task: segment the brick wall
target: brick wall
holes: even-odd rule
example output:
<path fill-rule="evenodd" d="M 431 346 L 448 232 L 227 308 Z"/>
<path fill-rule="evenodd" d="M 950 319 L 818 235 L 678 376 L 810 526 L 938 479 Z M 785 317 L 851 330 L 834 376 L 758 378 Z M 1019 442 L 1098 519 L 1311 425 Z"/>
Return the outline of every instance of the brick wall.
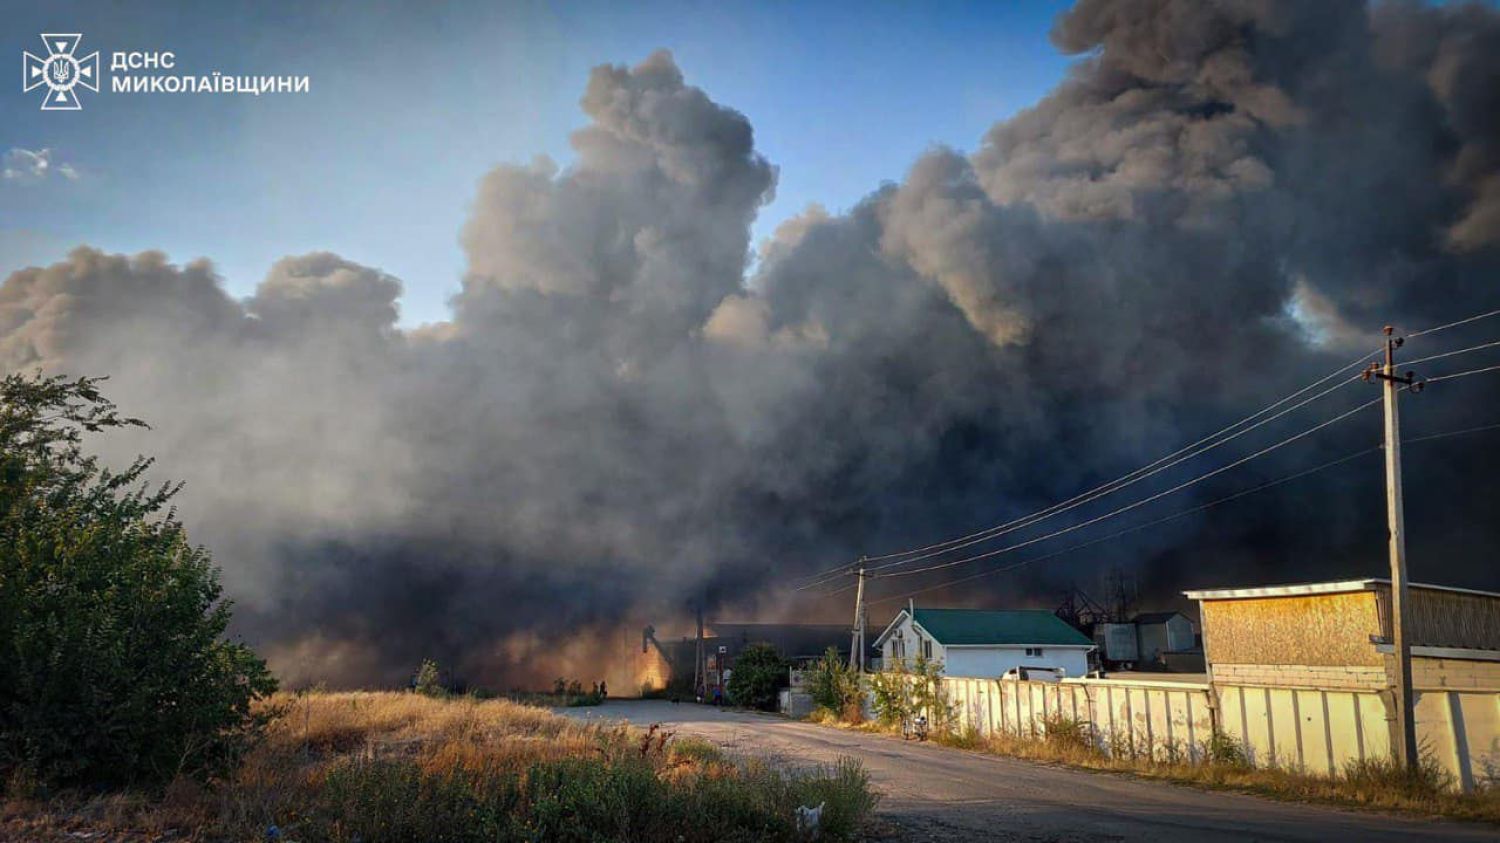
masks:
<path fill-rule="evenodd" d="M 1223 684 L 1318 688 L 1328 690 L 1378 690 L 1388 686 L 1387 670 L 1382 667 L 1358 666 L 1230 664 L 1216 663 L 1212 666 L 1214 682 Z"/>

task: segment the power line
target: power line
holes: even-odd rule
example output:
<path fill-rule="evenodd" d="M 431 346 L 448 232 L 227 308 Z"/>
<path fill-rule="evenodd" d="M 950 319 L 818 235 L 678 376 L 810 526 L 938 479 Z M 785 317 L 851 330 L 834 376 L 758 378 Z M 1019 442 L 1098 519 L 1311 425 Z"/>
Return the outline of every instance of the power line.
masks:
<path fill-rule="evenodd" d="M 1355 375 L 1257 422 L 1211 442 L 1217 437 L 1297 397 L 1367 359 L 1366 355 L 1316 382 L 1217 432 L 1129 474 L 1033 514 L 962 537 L 900 554 L 890 554 L 872 559 L 908 556 L 868 569 L 877 571 L 938 556 L 953 550 L 978 544 L 1035 524 L 1046 519 L 1099 499 L 1171 468 L 1274 421 L 1359 379 L 1361 375 Z"/>
<path fill-rule="evenodd" d="M 1327 462 L 1315 467 L 1247 489 L 1225 497 L 1145 523 L 1127 528 L 1047 554 L 952 580 L 904 594 L 869 601 L 872 605 L 919 595 L 983 577 L 1012 570 L 1089 547 L 1122 536 L 1185 517 L 1218 505 L 1328 469 L 1377 452 L 1381 449 L 1375 446 Z"/>
<path fill-rule="evenodd" d="M 849 574 L 853 572 L 858 563 L 857 561 L 852 563 L 846 563 L 824 571 L 797 578 L 798 581 L 807 581 L 798 586 L 798 590 L 815 587 L 819 585 Z"/>
<path fill-rule="evenodd" d="M 1407 444 L 1451 437 L 1461 435 L 1493 430 L 1500 429 L 1500 423 L 1497 423 L 1441 433 L 1404 439 L 1402 441 Z"/>
<path fill-rule="evenodd" d="M 1176 520 L 1237 499 L 1291 482 L 1341 465 L 1383 450 L 1379 445 L 1353 452 L 1310 468 L 1248 488 L 1224 497 L 1160 518 L 1124 529 L 1050 553 L 940 583 L 913 591 L 868 601 L 868 606 L 905 599 L 996 574 L 1003 573 L 1099 544 L 1106 541 Z M 1403 439 L 1404 445 L 1500 429 L 1500 423 L 1486 425 Z"/>
<path fill-rule="evenodd" d="M 1210 441 L 1300 396 L 1344 372 L 1366 362 L 1372 354 L 1367 354 L 1295 392 L 1252 414 L 1155 461 L 1086 492 L 998 527 L 992 527 L 954 539 L 903 551 L 867 557 L 867 561 L 876 561 L 900 557 L 948 546 L 976 537 L 1000 528 L 1046 514 L 1115 485 L 1128 480 L 1161 464 Z"/>
<path fill-rule="evenodd" d="M 1432 355 L 1408 361 L 1403 361 L 1402 366 L 1417 364 L 1445 358 L 1490 348 L 1500 347 L 1500 340 L 1497 340 L 1461 349 Z"/>
<path fill-rule="evenodd" d="M 1037 523 L 1047 518 L 1101 498 L 1218 446 L 1325 395 L 1344 384 L 1340 384 L 1284 411 L 1186 456 L 1180 456 L 1215 439 L 1300 396 L 1353 367 L 1363 363 L 1371 356 L 1367 354 L 1305 387 L 1218 431 L 1136 470 L 1081 494 L 1023 517 L 960 537 L 920 547 L 875 556 L 863 557 L 860 561 L 898 560 L 869 569 L 873 571 L 907 564 L 940 555 L 949 551 L 973 545 Z M 846 563 L 800 578 L 806 582 L 798 586 L 799 590 L 815 587 L 849 574 L 857 563 Z M 1500 308 L 1407 334 L 1408 338 L 1420 337 L 1499 315 Z M 1500 340 L 1456 351 L 1431 356 L 1408 362 L 1419 363 L 1498 346 Z M 1430 382 L 1493 370 L 1487 368 L 1428 380 Z"/>
<path fill-rule="evenodd" d="M 1377 397 L 1323 422 L 1219 468 L 1196 477 L 1141 500 L 1096 517 L 1045 535 L 992 551 L 917 569 L 906 570 L 877 575 L 881 577 L 907 576 L 950 567 L 994 556 L 1059 536 L 1119 515 L 1201 482 L 1301 439 L 1379 403 L 1383 400 Z"/>
<path fill-rule="evenodd" d="M 1425 379 L 1424 383 L 1429 384 L 1494 371 L 1500 370 L 1500 365 L 1491 366 Z"/>
<path fill-rule="evenodd" d="M 1419 331 L 1409 333 L 1405 336 L 1409 339 L 1437 332 L 1491 317 L 1500 315 L 1500 309 L 1496 309 L 1430 328 Z"/>

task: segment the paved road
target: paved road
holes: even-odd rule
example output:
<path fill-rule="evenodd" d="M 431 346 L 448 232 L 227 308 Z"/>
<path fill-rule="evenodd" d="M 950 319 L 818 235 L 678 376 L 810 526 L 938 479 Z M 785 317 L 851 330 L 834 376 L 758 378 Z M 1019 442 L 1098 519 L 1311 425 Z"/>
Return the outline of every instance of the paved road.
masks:
<path fill-rule="evenodd" d="M 1134 779 L 1125 776 L 1078 771 L 902 740 L 894 737 L 838 730 L 770 716 L 659 701 L 612 701 L 600 707 L 559 710 L 572 717 L 670 724 L 680 734 L 697 734 L 735 751 L 802 762 L 829 763 L 844 755 L 860 759 L 883 795 L 879 813 L 893 840 L 1122 841 L 1313 841 L 1500 840 L 1500 827 L 1479 824 L 1416 819 L 1298 804 Z"/>

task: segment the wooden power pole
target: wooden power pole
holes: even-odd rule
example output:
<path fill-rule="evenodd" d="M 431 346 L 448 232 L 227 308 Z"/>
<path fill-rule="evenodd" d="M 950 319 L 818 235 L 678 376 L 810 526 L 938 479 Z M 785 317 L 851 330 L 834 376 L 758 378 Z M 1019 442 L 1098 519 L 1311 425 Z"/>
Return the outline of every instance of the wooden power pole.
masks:
<path fill-rule="evenodd" d="M 856 572 L 857 578 L 855 614 L 851 645 L 850 666 L 862 673 L 865 667 L 865 623 L 866 613 L 864 601 L 864 591 L 866 575 L 864 564 L 864 558 L 862 555 Z"/>
<path fill-rule="evenodd" d="M 1411 371 L 1399 376 L 1395 370 L 1394 351 L 1403 344 L 1402 338 L 1392 336 L 1394 328 L 1387 326 L 1384 364 L 1372 363 L 1364 374 L 1365 381 L 1378 380 L 1383 382 L 1384 404 L 1384 429 L 1389 557 L 1391 572 L 1391 638 L 1394 651 L 1399 760 L 1405 769 L 1414 770 L 1419 762 L 1414 720 L 1414 696 L 1411 681 L 1410 641 L 1407 636 L 1408 618 L 1408 590 L 1402 492 L 1398 397 L 1403 388 L 1420 391 L 1422 384 Z"/>

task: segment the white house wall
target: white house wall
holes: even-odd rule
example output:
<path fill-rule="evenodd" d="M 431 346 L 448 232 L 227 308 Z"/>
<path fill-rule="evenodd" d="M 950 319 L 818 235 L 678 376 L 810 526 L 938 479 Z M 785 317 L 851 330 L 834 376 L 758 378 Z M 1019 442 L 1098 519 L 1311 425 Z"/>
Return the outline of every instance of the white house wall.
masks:
<path fill-rule="evenodd" d="M 1025 655 L 1025 647 L 953 647 L 947 649 L 944 664 L 944 675 L 958 677 L 998 677 L 1019 666 L 1031 667 L 1062 668 L 1066 676 L 1075 677 L 1086 675 L 1088 668 L 1086 650 L 1079 648 L 1043 647 L 1040 657 L 1029 657 Z"/>
<path fill-rule="evenodd" d="M 930 660 L 946 663 L 948 653 L 941 643 L 914 626 L 909 615 L 903 613 L 900 622 L 890 636 L 881 646 L 881 654 L 885 665 L 895 667 L 901 660 L 895 649 L 898 636 L 906 643 L 905 660 L 909 664 L 922 654 L 921 642 L 930 641 L 932 645 Z"/>

